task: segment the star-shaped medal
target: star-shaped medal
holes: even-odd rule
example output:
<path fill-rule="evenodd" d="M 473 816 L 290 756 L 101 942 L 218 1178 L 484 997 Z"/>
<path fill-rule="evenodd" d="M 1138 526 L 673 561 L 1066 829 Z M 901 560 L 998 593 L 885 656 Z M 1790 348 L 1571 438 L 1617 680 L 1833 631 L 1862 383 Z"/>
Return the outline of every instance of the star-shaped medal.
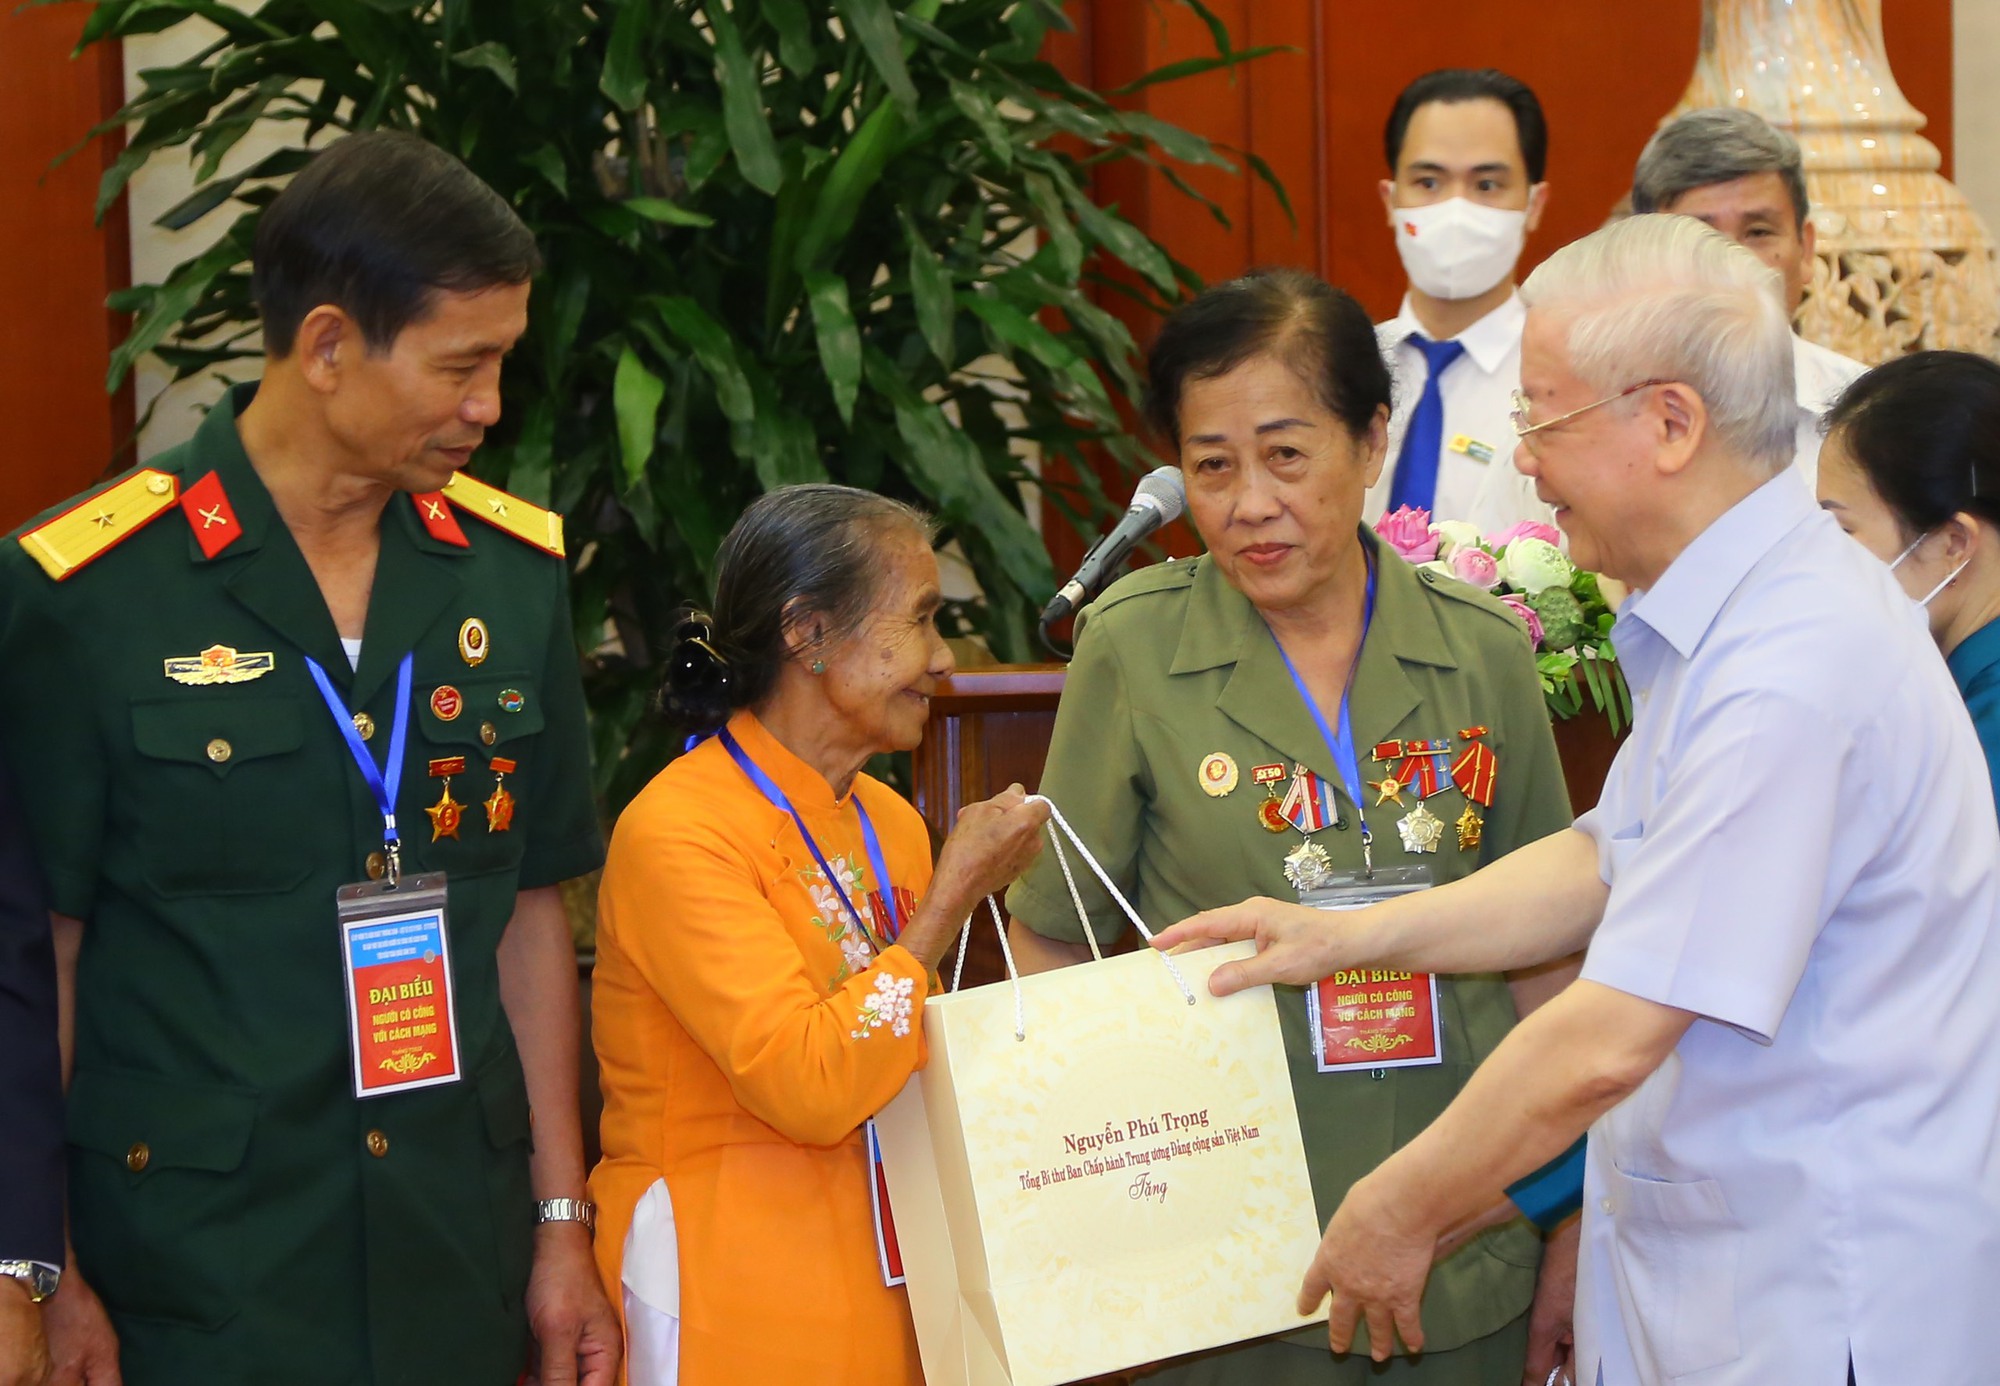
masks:
<path fill-rule="evenodd" d="M 1403 786 L 1391 772 L 1378 782 L 1369 782 L 1369 787 L 1377 791 L 1376 807 L 1392 801 L 1399 808 L 1404 805 L 1401 796 Z"/>
<path fill-rule="evenodd" d="M 496 784 L 494 791 L 484 803 L 488 818 L 488 831 L 494 833 L 504 832 L 510 830 L 512 817 L 516 807 L 514 798 L 503 784 Z"/>
<path fill-rule="evenodd" d="M 1284 858 L 1284 872 L 1289 883 L 1298 891 L 1309 891 L 1326 884 L 1333 874 L 1333 865 L 1330 857 L 1320 845 L 1309 840 L 1303 842 Z"/>
<path fill-rule="evenodd" d="M 432 822 L 434 842 L 446 837 L 458 838 L 464 806 L 453 799 L 447 781 L 439 802 L 425 809 Z"/>
<path fill-rule="evenodd" d="M 1434 853 L 1445 830 L 1445 824 L 1420 803 L 1410 813 L 1397 822 L 1405 851 L 1411 853 Z"/>

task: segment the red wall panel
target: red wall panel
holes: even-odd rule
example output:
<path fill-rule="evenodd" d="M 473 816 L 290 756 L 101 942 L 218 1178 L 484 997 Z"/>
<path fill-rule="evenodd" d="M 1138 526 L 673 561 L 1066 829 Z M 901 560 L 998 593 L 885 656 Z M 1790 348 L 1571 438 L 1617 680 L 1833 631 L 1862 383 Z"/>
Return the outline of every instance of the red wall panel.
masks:
<path fill-rule="evenodd" d="M 106 294 L 128 282 L 129 252 L 122 205 L 99 231 L 90 222 L 99 174 L 115 152 L 95 144 L 53 171 L 50 164 L 117 105 L 122 92 L 122 57 L 114 43 L 72 60 L 69 55 L 88 11 L 73 5 L 25 10 L 0 5 L 0 419 L 6 419 L 7 462 L 0 466 L 0 530 L 11 529 L 28 516 L 92 481 L 111 467 L 132 426 L 130 392 L 107 399 L 103 384 L 109 352 L 124 328 L 104 307 Z"/>

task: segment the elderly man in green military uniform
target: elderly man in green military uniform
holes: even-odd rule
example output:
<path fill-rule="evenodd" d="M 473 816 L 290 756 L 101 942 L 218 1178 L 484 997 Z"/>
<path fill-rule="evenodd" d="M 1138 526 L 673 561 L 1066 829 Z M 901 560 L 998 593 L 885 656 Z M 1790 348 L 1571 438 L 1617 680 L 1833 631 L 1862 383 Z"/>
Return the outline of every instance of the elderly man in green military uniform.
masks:
<path fill-rule="evenodd" d="M 407 135 L 351 136 L 320 154 L 264 213 L 253 256 L 268 359 L 261 384 L 232 391 L 185 446 L 32 524 L 0 553 L 0 718 L 51 890 L 64 988 L 73 1256 L 47 1320 L 60 1381 L 155 1386 L 503 1386 L 616 1380 L 618 1333 L 593 1271 L 578 1116 L 574 963 L 558 885 L 601 861 L 559 519 L 462 473 L 499 411 L 499 361 L 524 331 L 536 245 L 505 203 L 452 158 Z M 434 902 L 382 892 L 435 886 Z"/>
<path fill-rule="evenodd" d="M 1160 925 L 1257 894 L 1350 905 L 1373 891 L 1444 883 L 1572 821 L 1525 627 L 1496 600 L 1435 570 L 1416 570 L 1359 524 L 1364 494 L 1383 464 L 1391 382 L 1365 315 L 1348 296 L 1299 271 L 1263 271 L 1209 290 L 1170 317 L 1151 352 L 1149 420 L 1180 458 L 1191 518 L 1210 552 L 1126 576 L 1088 610 L 1067 680 L 1042 785 L 1150 922 Z M 1279 988 L 1278 1007 L 1318 1213 L 1329 1219 L 1349 1186 L 1426 1128 L 1516 1021 L 1574 974 L 1563 967 L 1538 976 L 1398 977 L 1393 1006 L 1358 1005 L 1337 977 L 1317 988 Z M 1573 1301 L 1574 1229 L 1542 1246 L 1537 1231 L 1517 1219 L 1447 1256 L 1429 1282 L 1424 1356 L 1378 1367 L 1360 1353 L 1332 1356 L 1322 1330 L 1166 1365 L 1154 1379 L 1177 1386 L 1355 1386 L 1384 1376 L 1416 1386 L 1517 1386 L 1528 1369 L 1540 1383 L 1561 1350 Z M 1053 860 L 1043 860 L 1010 891 L 1016 957 L 1026 971 L 1088 958 L 1069 888 Z M 1123 921 L 1097 883 L 1076 873 L 1089 927 L 1108 945 Z M 1398 1345 L 1375 1342 L 1367 1350 L 1386 1359 Z"/>

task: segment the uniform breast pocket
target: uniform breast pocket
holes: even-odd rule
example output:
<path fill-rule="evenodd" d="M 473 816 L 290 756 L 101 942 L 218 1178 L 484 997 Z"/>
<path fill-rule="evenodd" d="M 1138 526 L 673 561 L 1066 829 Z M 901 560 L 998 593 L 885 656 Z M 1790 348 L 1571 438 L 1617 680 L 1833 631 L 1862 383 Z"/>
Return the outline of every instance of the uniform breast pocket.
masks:
<path fill-rule="evenodd" d="M 295 888 L 310 871 L 294 812 L 302 788 L 297 781 L 303 734 L 298 704 L 287 698 L 226 696 L 133 703 L 130 713 L 139 766 L 128 796 L 146 881 L 163 896 L 261 894 Z"/>
<path fill-rule="evenodd" d="M 450 797 L 458 808 L 419 819 L 424 867 L 462 875 L 514 868 L 520 861 L 526 826 L 523 797 L 534 776 L 534 749 L 544 725 L 539 686 L 525 675 L 498 673 L 438 686 L 429 694 L 419 720 L 430 777 L 422 803 L 433 810 L 443 803 L 448 772 Z"/>

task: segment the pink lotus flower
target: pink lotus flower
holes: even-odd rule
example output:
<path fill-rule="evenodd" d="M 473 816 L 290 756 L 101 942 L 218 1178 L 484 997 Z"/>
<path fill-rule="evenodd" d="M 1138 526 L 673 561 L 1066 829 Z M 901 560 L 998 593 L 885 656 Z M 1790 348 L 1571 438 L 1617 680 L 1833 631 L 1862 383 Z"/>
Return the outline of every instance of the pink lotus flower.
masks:
<path fill-rule="evenodd" d="M 1540 618 L 1528 604 L 1517 596 L 1508 594 L 1501 596 L 1499 600 L 1523 620 L 1526 625 L 1534 647 L 1539 650 L 1544 638 L 1544 629 Z"/>
<path fill-rule="evenodd" d="M 1430 531 L 1430 516 L 1427 510 L 1403 506 L 1376 521 L 1374 528 L 1379 537 L 1408 562 L 1418 564 L 1435 560 L 1440 540 Z"/>
<path fill-rule="evenodd" d="M 1499 567 L 1494 557 L 1483 549 L 1474 547 L 1464 547 L 1454 551 L 1448 561 L 1451 574 L 1458 579 L 1482 590 L 1490 591 L 1499 584 Z"/>
<path fill-rule="evenodd" d="M 1541 522 L 1521 521 L 1502 532 L 1487 539 L 1488 546 L 1498 549 L 1520 538 L 1536 538 L 1560 547 L 1562 534 L 1554 527 Z"/>

